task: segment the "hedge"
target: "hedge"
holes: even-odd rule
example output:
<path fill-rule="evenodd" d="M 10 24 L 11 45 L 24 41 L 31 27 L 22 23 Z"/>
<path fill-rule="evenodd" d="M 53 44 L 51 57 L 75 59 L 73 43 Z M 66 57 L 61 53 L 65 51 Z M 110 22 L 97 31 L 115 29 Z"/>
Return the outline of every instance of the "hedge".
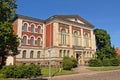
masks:
<path fill-rule="evenodd" d="M 39 66 L 32 64 L 31 65 L 27 65 L 15 66 L 4 66 L 1 70 L 1 75 L 2 73 L 4 77 L 5 76 L 7 78 L 27 78 L 36 77 L 41 75 L 41 70 Z"/>

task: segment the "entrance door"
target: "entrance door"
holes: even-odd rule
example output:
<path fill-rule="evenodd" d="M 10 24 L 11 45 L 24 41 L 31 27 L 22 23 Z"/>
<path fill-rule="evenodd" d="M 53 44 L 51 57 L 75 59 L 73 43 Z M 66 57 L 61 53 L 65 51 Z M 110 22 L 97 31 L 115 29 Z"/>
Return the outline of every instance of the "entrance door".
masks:
<path fill-rule="evenodd" d="M 78 62 L 78 64 L 81 64 L 81 52 L 76 52 L 76 58 Z"/>

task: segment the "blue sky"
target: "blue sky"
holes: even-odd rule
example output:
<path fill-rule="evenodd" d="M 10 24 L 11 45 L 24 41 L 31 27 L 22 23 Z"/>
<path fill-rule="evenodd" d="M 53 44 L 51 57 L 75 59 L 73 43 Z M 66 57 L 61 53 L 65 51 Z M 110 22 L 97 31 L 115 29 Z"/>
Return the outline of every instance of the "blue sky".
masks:
<path fill-rule="evenodd" d="M 18 6 L 17 10 L 17 14 L 20 14 L 37 18 L 42 19 L 46 19 L 51 16 L 53 15 L 60 14 L 76 14 L 87 20 L 89 22 L 95 26 L 95 28 L 99 28 L 107 30 L 111 37 L 111 42 L 113 46 L 118 47 L 120 48 L 120 16 L 120 0 L 17 0 L 17 4 Z"/>

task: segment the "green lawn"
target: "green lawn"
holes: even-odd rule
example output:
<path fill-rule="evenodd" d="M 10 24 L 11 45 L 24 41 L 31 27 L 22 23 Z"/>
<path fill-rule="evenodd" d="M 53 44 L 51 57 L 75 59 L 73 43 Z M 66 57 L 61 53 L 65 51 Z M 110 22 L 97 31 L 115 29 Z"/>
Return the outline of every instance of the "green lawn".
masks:
<path fill-rule="evenodd" d="M 71 70 L 63 70 L 59 71 L 59 68 L 51 68 L 51 74 L 54 75 L 59 75 L 66 74 L 70 74 L 75 73 Z M 49 68 L 41 68 L 42 77 L 43 76 L 49 76 Z"/>
<path fill-rule="evenodd" d="M 110 66 L 108 67 L 91 67 L 87 68 L 87 69 L 95 71 L 102 71 L 115 70 L 120 70 L 120 66 Z"/>

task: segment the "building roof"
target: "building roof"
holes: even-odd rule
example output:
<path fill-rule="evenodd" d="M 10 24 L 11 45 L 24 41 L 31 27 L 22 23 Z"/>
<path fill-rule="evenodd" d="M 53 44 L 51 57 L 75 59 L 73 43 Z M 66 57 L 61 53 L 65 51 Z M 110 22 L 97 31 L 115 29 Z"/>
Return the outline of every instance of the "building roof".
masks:
<path fill-rule="evenodd" d="M 116 52 L 119 56 L 120 54 L 120 49 L 116 49 Z"/>
<path fill-rule="evenodd" d="M 29 20 L 33 21 L 40 22 L 44 23 L 46 21 L 44 20 L 43 20 L 36 18 L 26 16 L 18 14 L 16 14 L 16 18 L 26 19 Z"/>
<path fill-rule="evenodd" d="M 46 23 L 53 20 L 57 19 L 58 20 L 65 21 L 75 24 L 82 25 L 88 27 L 93 28 L 94 26 L 84 19 L 78 15 L 56 15 L 52 16 L 49 18 L 45 20 L 43 20 L 39 19 L 26 16 L 17 14 L 16 17 L 17 18 L 25 19 L 39 22 Z"/>
<path fill-rule="evenodd" d="M 94 26 L 84 19 L 78 15 L 55 15 L 51 17 L 46 20 L 46 21 L 50 21 L 54 19 L 57 19 L 70 22 L 76 24 L 84 25 L 89 27 L 93 28 Z M 72 20 L 73 18 L 74 20 L 75 21 Z M 78 21 L 79 21 L 79 22 L 78 23 Z"/>

